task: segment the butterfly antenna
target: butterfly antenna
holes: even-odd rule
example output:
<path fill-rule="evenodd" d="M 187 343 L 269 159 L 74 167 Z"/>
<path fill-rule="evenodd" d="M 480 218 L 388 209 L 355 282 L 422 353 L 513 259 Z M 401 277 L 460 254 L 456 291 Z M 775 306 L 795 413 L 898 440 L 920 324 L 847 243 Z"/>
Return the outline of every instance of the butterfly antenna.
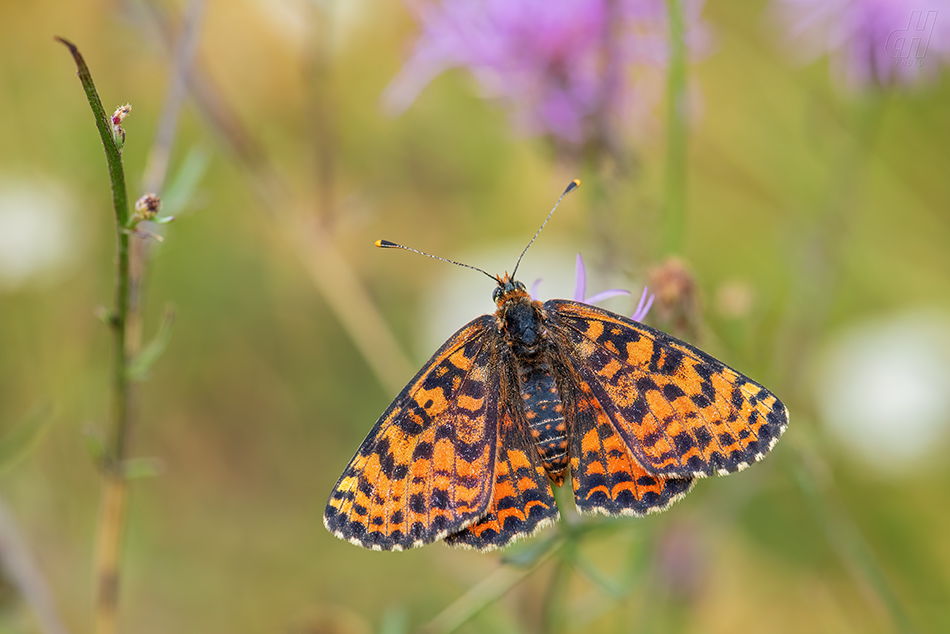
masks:
<path fill-rule="evenodd" d="M 455 261 L 437 256 L 414 249 L 386 240 L 379 239 L 375 242 L 375 246 L 383 248 L 396 248 L 406 250 L 421 255 L 453 264 L 463 267 L 475 270 L 484 274 L 493 280 L 497 282 L 498 278 L 477 267 Z"/>
<path fill-rule="evenodd" d="M 576 189 L 580 186 L 580 179 L 574 179 L 566 188 L 556 202 L 554 206 L 534 236 L 525 248 L 519 258 L 510 277 L 514 279 L 516 273 L 522 259 L 525 254 L 543 229 L 563 198 L 568 194 Z"/>

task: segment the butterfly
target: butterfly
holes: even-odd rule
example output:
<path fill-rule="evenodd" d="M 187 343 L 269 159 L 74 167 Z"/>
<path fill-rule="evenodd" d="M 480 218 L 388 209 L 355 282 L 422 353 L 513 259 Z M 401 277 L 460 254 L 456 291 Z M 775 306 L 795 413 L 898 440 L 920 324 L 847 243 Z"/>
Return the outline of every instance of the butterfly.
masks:
<path fill-rule="evenodd" d="M 374 550 L 404 550 L 437 541 L 483 551 L 499 548 L 556 522 L 560 516 L 550 486 L 562 486 L 569 471 L 578 512 L 614 516 L 641 516 L 664 509 L 687 494 L 697 478 L 736 472 L 765 457 L 787 428 L 788 410 L 772 392 L 704 352 L 661 331 L 600 308 L 571 300 L 536 301 L 514 277 L 515 272 L 493 278 L 496 311 L 470 322 L 449 338 L 386 409 L 340 477 L 325 508 L 324 525 L 337 537 Z M 381 240 L 377 246 L 412 249 Z M 574 180 L 561 197 L 580 185 Z"/>

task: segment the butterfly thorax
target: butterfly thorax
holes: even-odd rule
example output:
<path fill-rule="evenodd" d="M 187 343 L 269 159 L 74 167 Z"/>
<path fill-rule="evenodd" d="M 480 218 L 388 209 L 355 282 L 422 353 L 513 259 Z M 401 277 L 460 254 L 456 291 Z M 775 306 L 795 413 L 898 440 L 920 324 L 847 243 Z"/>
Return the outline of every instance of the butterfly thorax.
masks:
<path fill-rule="evenodd" d="M 500 293 L 496 291 L 498 323 L 510 351 L 516 362 L 518 389 L 520 393 L 522 409 L 528 428 L 544 467 L 549 476 L 559 487 L 563 482 L 569 458 L 567 432 L 560 395 L 548 354 L 542 304 L 530 298 L 521 283 L 509 281 L 506 286 L 499 285 Z"/>

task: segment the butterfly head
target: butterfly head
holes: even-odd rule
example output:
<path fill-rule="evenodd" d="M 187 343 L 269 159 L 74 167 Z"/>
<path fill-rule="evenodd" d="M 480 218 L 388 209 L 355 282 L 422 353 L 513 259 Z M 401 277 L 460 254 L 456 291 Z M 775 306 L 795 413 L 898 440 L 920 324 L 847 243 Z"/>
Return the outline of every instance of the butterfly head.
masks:
<path fill-rule="evenodd" d="M 522 297 L 530 299 L 529 295 L 524 284 L 519 281 L 513 279 L 507 272 L 504 276 L 496 276 L 497 285 L 493 292 L 493 300 L 499 308 L 505 303 Z"/>

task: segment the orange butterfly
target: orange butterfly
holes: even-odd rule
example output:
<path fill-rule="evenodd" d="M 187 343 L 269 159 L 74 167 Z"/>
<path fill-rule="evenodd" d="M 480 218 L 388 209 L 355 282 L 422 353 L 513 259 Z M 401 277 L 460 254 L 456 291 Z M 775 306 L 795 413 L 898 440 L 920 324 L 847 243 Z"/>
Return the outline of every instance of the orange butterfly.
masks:
<path fill-rule="evenodd" d="M 770 391 L 703 352 L 660 331 L 600 308 L 569 300 L 535 301 L 513 274 L 495 277 L 496 313 L 479 317 L 454 334 L 416 375 L 381 416 L 338 481 L 325 510 L 324 524 L 335 536 L 374 550 L 401 550 L 443 539 L 450 545 L 491 551 L 557 521 L 558 511 L 549 485 L 562 486 L 569 467 L 576 505 L 580 512 L 640 516 L 665 509 L 689 491 L 698 477 L 734 473 L 763 458 L 787 428 L 788 410 Z M 406 248 L 384 240 L 377 246 Z M 580 185 L 574 180 L 561 197 Z"/>

